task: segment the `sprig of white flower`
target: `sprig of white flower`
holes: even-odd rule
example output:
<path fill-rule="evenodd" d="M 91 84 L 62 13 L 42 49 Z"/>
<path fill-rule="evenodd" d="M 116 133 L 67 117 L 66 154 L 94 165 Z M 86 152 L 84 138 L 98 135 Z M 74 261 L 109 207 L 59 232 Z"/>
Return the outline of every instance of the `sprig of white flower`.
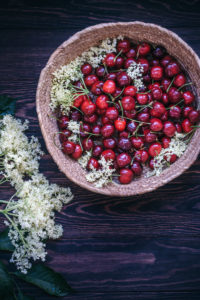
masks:
<path fill-rule="evenodd" d="M 15 187 L 17 199 L 11 198 L 4 210 L 0 210 L 6 217 L 9 224 L 9 236 L 15 248 L 10 261 L 15 263 L 18 269 L 24 273 L 31 267 L 31 260 L 36 260 L 40 259 L 44 261 L 47 253 L 45 249 L 46 245 L 44 240 L 50 238 L 55 239 L 61 236 L 63 231 L 62 226 L 55 223 L 55 211 L 60 211 L 63 205 L 69 202 L 73 197 L 70 189 L 60 187 L 55 184 L 50 184 L 46 178 L 38 172 L 39 165 L 38 161 L 43 153 L 40 149 L 39 141 L 33 136 L 29 142 L 24 132 L 28 127 L 28 123 L 26 120 L 23 125 L 20 121 L 7 114 L 0 122 L 1 129 L 0 134 L 0 141 L 1 165 L 3 168 L 3 174 L 6 179 L 10 181 L 11 185 Z"/>
<path fill-rule="evenodd" d="M 155 158 L 154 156 L 153 162 L 154 168 L 152 171 L 148 171 L 146 175 L 148 177 L 155 176 L 159 176 L 167 165 L 167 161 L 169 163 L 171 157 L 174 153 L 177 157 L 183 156 L 182 155 L 185 151 L 187 147 L 187 142 L 183 140 L 185 138 L 185 134 L 181 134 L 176 132 L 175 136 L 171 139 L 170 143 L 168 148 L 162 148 L 161 152 Z"/>
<path fill-rule="evenodd" d="M 84 170 L 86 168 L 90 158 L 92 157 L 90 156 L 92 156 L 90 151 L 86 151 L 78 160 L 78 162 Z"/>
<path fill-rule="evenodd" d="M 140 88 L 144 86 L 142 78 L 144 69 L 143 68 L 141 64 L 139 63 L 134 62 L 128 67 L 127 71 L 127 75 L 128 74 L 131 79 L 132 77 L 133 83 L 134 81 L 134 86 L 139 90 Z"/>

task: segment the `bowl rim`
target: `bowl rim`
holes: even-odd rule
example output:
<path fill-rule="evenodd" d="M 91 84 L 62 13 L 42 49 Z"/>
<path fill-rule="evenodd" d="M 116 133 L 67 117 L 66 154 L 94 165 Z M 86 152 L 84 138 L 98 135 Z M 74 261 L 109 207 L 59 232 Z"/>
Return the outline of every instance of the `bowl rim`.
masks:
<path fill-rule="evenodd" d="M 122 185 L 121 191 L 119 193 L 119 188 L 115 190 L 107 187 L 100 188 L 96 188 L 93 183 L 79 181 L 79 176 L 75 177 L 71 177 L 70 169 L 68 172 L 62 165 L 61 166 L 58 158 L 54 156 L 54 152 L 51 145 L 46 137 L 46 131 L 42 121 L 42 117 L 40 109 L 40 95 L 42 83 L 47 71 L 57 55 L 59 55 L 60 51 L 68 45 L 77 39 L 83 34 L 88 33 L 91 31 L 105 27 L 110 27 L 118 25 L 122 26 L 135 25 L 140 25 L 146 27 L 151 27 L 156 28 L 166 34 L 173 36 L 175 40 L 178 40 L 180 44 L 188 50 L 193 57 L 199 69 L 200 69 L 200 60 L 198 56 L 190 46 L 184 41 L 175 33 L 159 25 L 137 21 L 132 22 L 117 22 L 101 23 L 96 25 L 90 26 L 82 30 L 77 32 L 70 37 L 59 46 L 56 49 L 50 56 L 45 66 L 41 71 L 38 83 L 36 94 L 36 109 L 41 130 L 48 151 L 60 170 L 62 172 L 72 181 L 76 184 L 86 189 L 96 193 L 112 196 L 130 196 L 137 195 L 145 193 L 150 192 L 162 186 L 167 183 L 176 178 L 180 175 L 192 165 L 197 158 L 200 151 L 200 143 L 198 147 L 193 147 L 197 145 L 194 145 L 197 137 L 200 139 L 200 129 L 197 129 L 190 142 L 190 143 L 185 152 L 171 167 L 165 169 L 159 177 L 163 177 L 163 180 L 156 180 L 155 178 L 158 176 L 153 176 L 154 178 L 155 180 L 148 180 L 154 183 L 148 186 L 146 185 L 141 185 L 140 189 L 136 192 L 132 189 L 128 188 L 130 184 Z M 191 159 L 187 161 L 187 165 L 183 165 L 184 161 L 182 158 L 186 152 L 187 154 L 189 148 L 193 148 L 192 151 L 193 155 Z M 121 185 L 113 182 L 110 186 L 114 186 L 121 187 Z M 180 159 L 182 163 L 180 168 Z"/>

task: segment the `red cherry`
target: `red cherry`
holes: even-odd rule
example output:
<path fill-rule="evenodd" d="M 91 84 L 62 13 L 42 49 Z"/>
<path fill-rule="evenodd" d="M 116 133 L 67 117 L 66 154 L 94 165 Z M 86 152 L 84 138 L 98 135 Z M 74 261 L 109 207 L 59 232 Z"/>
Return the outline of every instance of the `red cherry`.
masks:
<path fill-rule="evenodd" d="M 105 93 L 112 94 L 116 91 L 116 85 L 114 81 L 112 80 L 107 80 L 103 85 L 103 90 Z"/>
<path fill-rule="evenodd" d="M 93 74 L 89 75 L 88 74 L 84 80 L 86 85 L 87 86 L 92 86 L 95 82 L 99 81 L 97 76 Z"/>
<path fill-rule="evenodd" d="M 105 148 L 112 149 L 116 147 L 116 140 L 114 138 L 110 137 L 111 138 L 107 138 L 103 140 L 103 144 Z"/>
<path fill-rule="evenodd" d="M 62 145 L 63 152 L 66 154 L 72 154 L 75 150 L 75 145 L 76 147 L 75 143 L 74 143 L 70 141 L 65 141 Z"/>
<path fill-rule="evenodd" d="M 92 149 L 94 145 L 93 140 L 90 138 L 85 138 L 84 140 L 83 138 L 82 145 L 84 149 L 84 150 L 88 151 Z"/>
<path fill-rule="evenodd" d="M 183 93 L 183 96 L 185 105 L 189 105 L 192 104 L 195 98 L 194 94 L 190 91 L 187 91 Z"/>
<path fill-rule="evenodd" d="M 115 67 L 119 69 L 124 65 L 124 58 L 123 58 L 120 56 L 116 58 L 115 63 Z"/>
<path fill-rule="evenodd" d="M 161 141 L 162 141 L 162 145 L 164 149 L 168 148 L 171 141 L 172 140 L 168 137 L 163 137 Z"/>
<path fill-rule="evenodd" d="M 81 66 L 81 72 L 85 75 L 89 75 L 92 71 L 92 67 L 89 63 L 85 63 L 85 64 Z"/>
<path fill-rule="evenodd" d="M 128 138 L 129 134 L 127 131 L 123 131 L 119 133 L 119 137 L 122 138 L 120 137 Z"/>
<path fill-rule="evenodd" d="M 168 105 L 169 101 L 168 95 L 165 93 L 162 95 L 162 102 L 166 105 Z"/>
<path fill-rule="evenodd" d="M 112 124 L 112 121 L 110 119 L 109 120 L 107 116 L 102 116 L 101 118 L 101 122 L 103 125 L 108 124 Z"/>
<path fill-rule="evenodd" d="M 149 44 L 145 43 L 142 43 L 138 45 L 136 51 L 136 52 L 138 56 L 146 56 L 151 50 L 151 48 Z"/>
<path fill-rule="evenodd" d="M 103 94 L 99 96 L 98 96 L 96 100 L 96 106 L 101 109 L 107 109 L 109 105 L 108 100 L 109 102 L 109 99 L 107 95 L 103 95 Z"/>
<path fill-rule="evenodd" d="M 126 52 L 126 55 L 129 59 L 131 57 L 135 57 L 136 56 L 136 52 L 134 48 L 130 48 L 128 52 Z"/>
<path fill-rule="evenodd" d="M 128 111 L 124 110 L 124 114 L 127 118 L 132 119 L 134 119 L 137 113 L 135 109 L 134 109 L 130 111 Z"/>
<path fill-rule="evenodd" d="M 131 162 L 131 157 L 128 153 L 122 152 L 124 153 L 119 154 L 116 159 L 117 159 L 117 163 L 120 168 L 122 168 L 130 164 Z"/>
<path fill-rule="evenodd" d="M 114 67 L 115 65 L 115 61 L 116 55 L 113 53 L 108 53 L 104 59 L 104 63 L 109 67 Z"/>
<path fill-rule="evenodd" d="M 131 80 L 130 79 L 130 78 L 127 74 L 126 72 L 120 72 L 117 76 L 117 81 L 120 87 L 121 86 L 127 86 L 129 85 Z"/>
<path fill-rule="evenodd" d="M 125 39 L 118 41 L 117 46 L 118 53 L 119 52 L 125 53 L 128 52 L 130 49 L 130 41 L 126 39 Z"/>
<path fill-rule="evenodd" d="M 144 146 L 144 142 L 142 138 L 143 137 L 133 137 L 132 136 L 131 141 L 135 149 L 139 149 L 143 147 Z"/>
<path fill-rule="evenodd" d="M 134 61 L 135 62 L 137 61 L 133 58 L 128 58 L 124 61 L 124 65 L 125 69 L 128 69 L 131 65 Z"/>
<path fill-rule="evenodd" d="M 151 144 L 148 151 L 150 156 L 154 157 L 158 155 L 159 155 L 160 151 L 161 153 L 162 148 L 161 144 L 157 142 L 152 144 Z"/>
<path fill-rule="evenodd" d="M 61 143 L 62 143 L 68 140 L 68 137 L 72 135 L 70 134 L 72 134 L 70 130 L 66 129 L 65 129 L 61 131 L 59 135 Z"/>
<path fill-rule="evenodd" d="M 106 138 L 111 136 L 114 132 L 114 126 L 110 124 L 106 124 L 101 128 L 101 132 L 102 136 Z"/>
<path fill-rule="evenodd" d="M 113 107 L 108 107 L 106 111 L 106 118 L 107 116 L 109 120 L 116 120 L 118 117 L 119 113 L 116 107 L 112 106 Z"/>
<path fill-rule="evenodd" d="M 166 109 L 164 105 L 160 102 L 157 101 L 153 103 L 153 107 L 150 112 L 150 114 L 154 117 L 160 118 L 158 117 L 160 117 L 165 113 Z"/>
<path fill-rule="evenodd" d="M 166 112 L 161 116 L 161 119 L 163 122 L 168 120 L 168 110 L 164 111 Z"/>
<path fill-rule="evenodd" d="M 102 66 L 98 66 L 100 67 L 97 67 L 95 71 L 97 76 L 99 77 L 103 77 L 105 74 L 105 68 Z"/>
<path fill-rule="evenodd" d="M 126 151 L 130 150 L 131 148 L 131 143 L 129 139 L 124 137 L 120 137 L 118 141 L 118 147 L 123 150 Z"/>
<path fill-rule="evenodd" d="M 116 129 L 119 131 L 123 131 L 125 129 L 126 125 L 126 120 L 120 117 L 116 120 L 115 120 L 114 124 Z"/>
<path fill-rule="evenodd" d="M 91 90 L 91 92 L 95 95 L 100 95 L 102 92 L 103 82 L 101 81 L 97 81 L 99 82 L 96 82 L 92 85 Z"/>
<path fill-rule="evenodd" d="M 142 112 L 137 115 L 137 119 L 141 122 L 148 122 L 150 117 L 150 114 L 145 112 L 144 113 L 144 109 L 143 112 Z"/>
<path fill-rule="evenodd" d="M 182 133 L 182 128 L 181 124 L 177 123 L 175 123 L 176 130 L 178 133 Z"/>
<path fill-rule="evenodd" d="M 139 94 L 139 92 L 136 96 L 136 98 L 138 102 L 140 105 L 144 105 L 148 103 L 148 95 L 146 94 Z"/>
<path fill-rule="evenodd" d="M 176 132 L 176 128 L 174 124 L 170 121 L 166 121 L 164 124 L 163 129 L 164 134 L 168 137 L 170 137 L 174 136 L 175 132 Z"/>
<path fill-rule="evenodd" d="M 80 136 L 83 137 L 87 137 L 88 136 L 88 132 L 91 132 L 91 126 L 89 124 L 85 123 L 83 123 L 82 125 L 81 123 L 80 130 Z"/>
<path fill-rule="evenodd" d="M 180 106 L 176 105 L 178 106 L 174 106 L 172 105 L 170 106 L 169 115 L 170 117 L 176 119 L 180 119 L 181 115 L 181 110 Z"/>
<path fill-rule="evenodd" d="M 164 68 L 165 67 L 172 61 L 172 57 L 168 55 L 167 55 L 161 60 L 161 64 Z"/>
<path fill-rule="evenodd" d="M 85 115 L 84 117 L 84 121 L 90 123 L 91 123 L 91 124 L 96 122 L 98 118 L 96 114 L 91 114 L 93 115 Z"/>
<path fill-rule="evenodd" d="M 155 165 L 154 157 L 153 159 L 152 157 L 149 161 L 149 167 L 152 169 L 154 169 Z"/>
<path fill-rule="evenodd" d="M 155 132 L 160 131 L 163 129 L 163 124 L 160 119 L 156 118 L 152 118 L 150 121 L 151 125 L 150 124 L 150 129 L 153 131 L 157 131 Z"/>
<path fill-rule="evenodd" d="M 189 112 L 188 117 L 191 123 L 195 123 L 199 121 L 199 111 L 193 110 Z"/>
<path fill-rule="evenodd" d="M 171 80 L 167 78 L 164 78 L 161 83 L 162 87 L 163 85 L 163 90 L 166 91 L 167 91 L 168 88 L 171 83 Z"/>
<path fill-rule="evenodd" d="M 109 149 L 105 150 L 104 150 L 101 155 L 102 156 L 104 157 L 106 161 L 109 160 L 113 160 L 114 162 L 115 156 L 115 152 L 113 150 Z"/>
<path fill-rule="evenodd" d="M 160 66 L 155 66 L 151 68 L 151 78 L 154 80 L 158 80 L 158 81 L 162 79 L 163 75 L 163 68 Z"/>
<path fill-rule="evenodd" d="M 177 88 L 173 87 L 172 86 L 169 90 L 168 94 L 169 100 L 171 103 L 178 103 L 180 100 L 181 96 L 181 92 L 180 91 L 179 92 Z"/>
<path fill-rule="evenodd" d="M 180 87 L 186 83 L 186 78 L 183 74 L 180 74 L 176 75 L 176 76 L 173 83 L 176 87 Z"/>
<path fill-rule="evenodd" d="M 121 101 L 123 109 L 129 111 L 133 110 L 135 107 L 135 101 L 133 97 L 129 96 L 124 96 Z"/>
<path fill-rule="evenodd" d="M 183 131 L 186 133 L 190 132 L 193 128 L 190 126 L 192 125 L 189 119 L 184 119 L 181 125 L 182 125 Z"/>
<path fill-rule="evenodd" d="M 91 157 L 88 162 L 87 167 L 87 169 L 91 170 L 96 169 L 100 168 L 99 167 L 99 162 L 96 160 L 98 159 L 96 159 L 92 157 Z"/>
<path fill-rule="evenodd" d="M 183 115 L 185 118 L 188 117 L 189 113 L 193 110 L 193 107 L 189 106 L 185 106 L 183 109 Z"/>
<path fill-rule="evenodd" d="M 72 152 L 72 157 L 75 159 L 79 159 L 82 155 L 83 152 L 81 146 L 77 144 L 75 145 L 75 149 L 73 153 Z"/>
<path fill-rule="evenodd" d="M 127 96 L 132 96 L 132 97 L 136 95 L 137 89 L 135 86 L 131 85 L 126 87 L 125 88 L 123 94 Z"/>
<path fill-rule="evenodd" d="M 78 107 L 76 108 L 80 107 L 84 100 L 84 96 L 80 95 L 79 97 L 78 94 L 74 101 L 73 106 Z"/>
<path fill-rule="evenodd" d="M 149 156 L 147 151 L 145 150 L 137 150 L 135 153 L 135 160 L 140 163 L 145 163 L 148 159 Z"/>
<path fill-rule="evenodd" d="M 101 154 L 103 150 L 102 146 L 98 145 L 97 145 L 95 146 L 94 146 L 92 154 L 94 157 L 99 157 Z"/>
<path fill-rule="evenodd" d="M 169 62 L 165 69 L 165 72 L 168 77 L 172 77 L 178 74 L 180 71 L 179 65 L 176 63 L 178 62 L 172 61 L 170 62 Z"/>
<path fill-rule="evenodd" d="M 112 73 L 108 73 L 105 78 L 107 80 L 111 80 L 115 81 L 117 76 L 115 72 L 110 72 Z"/>
<path fill-rule="evenodd" d="M 132 165 L 131 164 L 131 169 L 133 172 L 135 176 L 140 176 L 142 173 L 142 169 L 143 171 L 142 167 L 139 162 L 134 161 Z"/>
<path fill-rule="evenodd" d="M 169 159 L 167 156 L 164 156 L 164 159 L 169 162 L 172 163 L 173 163 L 177 160 L 177 156 L 174 154 L 172 154 Z"/>
<path fill-rule="evenodd" d="M 137 62 L 138 63 L 143 67 L 143 75 L 147 74 L 147 73 L 149 69 L 149 63 L 147 59 L 143 58 L 139 58 Z"/>
<path fill-rule="evenodd" d="M 155 50 L 154 48 L 152 55 L 153 53 L 153 56 L 159 59 L 163 57 L 165 55 L 166 51 L 167 50 L 163 47 L 158 45 L 159 46 L 156 46 Z"/>
<path fill-rule="evenodd" d="M 157 136 L 154 132 L 153 134 L 150 130 L 147 130 L 149 131 L 144 134 L 145 136 L 145 142 L 150 143 L 155 142 L 157 140 Z"/>
<path fill-rule="evenodd" d="M 58 126 L 62 129 L 66 129 L 68 125 L 69 119 L 69 117 L 65 116 L 61 116 L 58 121 Z"/>
<path fill-rule="evenodd" d="M 96 105 L 92 102 L 87 100 L 83 102 L 81 106 L 81 109 L 85 115 L 91 115 L 95 112 L 96 108 Z"/>
<path fill-rule="evenodd" d="M 121 184 L 128 184 L 132 181 L 133 177 L 133 173 L 132 170 L 128 169 L 121 169 L 120 172 L 119 180 Z"/>
<path fill-rule="evenodd" d="M 154 87 L 151 91 L 152 96 L 154 100 L 161 100 L 162 98 L 163 93 L 161 89 L 162 88 L 156 87 Z"/>
<path fill-rule="evenodd" d="M 136 129 L 138 125 L 138 123 L 134 121 L 130 121 L 127 125 L 127 130 L 131 133 L 133 133 Z"/>
<path fill-rule="evenodd" d="M 101 131 L 101 126 L 97 124 L 95 124 L 92 129 L 92 133 L 98 135 L 100 135 Z"/>

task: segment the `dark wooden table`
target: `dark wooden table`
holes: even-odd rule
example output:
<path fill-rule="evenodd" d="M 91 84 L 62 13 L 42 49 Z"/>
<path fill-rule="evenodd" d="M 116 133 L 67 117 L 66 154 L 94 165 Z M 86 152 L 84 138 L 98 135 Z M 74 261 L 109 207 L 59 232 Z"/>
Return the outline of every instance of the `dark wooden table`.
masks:
<path fill-rule="evenodd" d="M 64 299 L 106 299 L 111 300 L 126 299 L 200 299 L 200 162 L 198 161 L 186 172 L 178 178 L 154 192 L 139 196 L 123 198 L 108 197 L 92 193 L 73 184 L 62 174 L 46 151 L 41 163 L 41 170 L 51 181 L 63 186 L 70 186 L 75 196 L 73 201 L 56 219 L 64 226 L 64 235 L 61 240 L 48 243 L 48 264 L 58 271 L 64 274 L 70 285 L 76 290 L 77 294 Z M 44 150 L 46 150 L 39 126 L 35 106 L 35 94 L 39 75 L 49 56 L 56 47 L 74 33 L 88 26 L 103 22 L 139 20 L 159 24 L 173 30 L 192 46 L 195 51 L 200 55 L 200 1 L 161 1 L 157 0 L 117 1 L 108 0 L 78 1 L 42 1 L 8 0 L 0 5 L 0 87 L 1 93 L 7 93 L 18 97 L 17 108 L 17 117 L 29 119 L 30 123 L 29 135 L 33 134 L 38 136 Z M 23 284 L 24 292 L 33 296 L 38 300 L 55 299 L 42 293 L 37 289 Z M 1 198 L 6 199 L 13 193 L 8 184 L 1 186 Z M 3 228 L 3 219 L 0 226 Z M 3 259 L 7 257 L 0 254 Z"/>

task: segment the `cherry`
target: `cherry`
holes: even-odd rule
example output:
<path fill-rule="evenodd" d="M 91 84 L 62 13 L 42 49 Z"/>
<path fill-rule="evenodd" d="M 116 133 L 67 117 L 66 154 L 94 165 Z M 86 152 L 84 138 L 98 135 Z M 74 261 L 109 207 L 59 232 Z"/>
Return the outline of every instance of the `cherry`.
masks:
<path fill-rule="evenodd" d="M 62 143 L 66 141 L 67 141 L 68 137 L 72 135 L 70 134 L 72 134 L 70 130 L 66 129 L 65 129 L 61 131 L 59 135 L 61 143 Z"/>
<path fill-rule="evenodd" d="M 102 136 L 106 138 L 111 136 L 114 132 L 114 126 L 110 124 L 106 124 L 101 128 L 101 132 Z"/>
<path fill-rule="evenodd" d="M 170 62 L 169 62 L 165 69 L 165 73 L 168 77 L 172 77 L 178 74 L 180 71 L 179 65 L 176 63 L 178 62 L 172 61 Z"/>
<path fill-rule="evenodd" d="M 92 131 L 93 134 L 100 135 L 101 131 L 101 126 L 96 124 L 96 125 L 93 126 Z"/>
<path fill-rule="evenodd" d="M 126 125 L 126 120 L 120 117 L 118 117 L 115 121 L 114 123 L 116 130 L 121 131 L 123 131 L 125 129 Z"/>
<path fill-rule="evenodd" d="M 84 96 L 80 95 L 81 96 L 77 96 L 74 101 L 73 106 L 78 107 L 76 108 L 80 107 L 84 100 Z"/>
<path fill-rule="evenodd" d="M 132 181 L 133 177 L 133 173 L 132 170 L 125 168 L 126 169 L 121 169 L 120 172 L 119 180 L 121 184 L 128 184 Z"/>
<path fill-rule="evenodd" d="M 134 61 L 135 62 L 137 61 L 133 58 L 128 58 L 124 61 L 124 65 L 125 69 L 128 69 L 131 65 Z"/>
<path fill-rule="evenodd" d="M 75 159 L 79 159 L 82 155 L 83 152 L 81 146 L 77 144 L 75 145 L 75 149 L 73 153 L 72 152 L 72 157 Z"/>
<path fill-rule="evenodd" d="M 149 74 L 147 74 L 143 76 L 143 82 L 146 83 L 150 83 L 151 82 L 151 78 Z"/>
<path fill-rule="evenodd" d="M 171 139 L 170 138 L 165 136 L 166 137 L 163 137 L 161 141 L 162 141 L 162 145 L 164 149 L 168 148 L 171 141 Z"/>
<path fill-rule="evenodd" d="M 174 136 L 175 132 L 176 132 L 176 128 L 174 124 L 170 121 L 166 121 L 164 124 L 163 129 L 164 134 L 168 137 L 170 137 Z"/>
<path fill-rule="evenodd" d="M 193 110 L 189 112 L 188 117 L 191 123 L 195 123 L 199 121 L 199 111 Z"/>
<path fill-rule="evenodd" d="M 150 129 L 153 131 L 157 131 L 155 132 L 160 131 L 163 129 L 163 124 L 160 119 L 156 118 L 152 118 L 150 121 L 151 125 L 150 124 Z"/>
<path fill-rule="evenodd" d="M 92 74 L 91 75 L 87 75 L 85 79 L 84 79 L 86 86 L 91 86 L 96 82 L 98 81 L 98 77 L 96 75 Z"/>
<path fill-rule="evenodd" d="M 146 133 L 145 134 L 145 142 L 150 143 L 155 142 L 157 140 L 157 136 L 154 132 L 153 134 L 150 130 Z"/>
<path fill-rule="evenodd" d="M 194 107 L 189 106 L 185 106 L 183 109 L 183 115 L 184 117 L 188 117 L 188 116 L 191 110 L 192 112 L 193 108 Z"/>
<path fill-rule="evenodd" d="M 103 144 L 105 148 L 112 149 L 116 147 L 116 140 L 114 138 L 110 137 L 111 138 L 107 138 L 103 140 Z"/>
<path fill-rule="evenodd" d="M 131 143 L 129 139 L 124 137 L 120 137 L 118 141 L 118 147 L 123 150 L 126 151 L 130 150 L 131 148 Z"/>
<path fill-rule="evenodd" d="M 116 58 L 115 63 L 115 67 L 119 69 L 124 65 L 124 58 L 123 58 L 120 56 Z"/>
<path fill-rule="evenodd" d="M 136 51 L 136 52 L 138 56 L 146 56 L 151 50 L 151 48 L 149 44 L 145 43 L 142 43 L 138 45 Z"/>
<path fill-rule="evenodd" d="M 161 119 L 163 122 L 168 120 L 168 110 L 164 111 L 166 112 L 161 116 Z"/>
<path fill-rule="evenodd" d="M 133 97 L 129 96 L 124 96 L 121 101 L 123 109 L 129 111 L 133 110 L 135 107 L 135 101 Z"/>
<path fill-rule="evenodd" d="M 173 163 L 177 160 L 177 156 L 175 154 L 171 154 L 173 155 L 170 155 L 170 157 L 164 156 L 164 159 L 169 162 L 172 163 Z"/>
<path fill-rule="evenodd" d="M 61 116 L 58 121 L 58 124 L 61 129 L 66 129 L 68 125 L 69 119 L 69 117 L 65 116 Z"/>
<path fill-rule="evenodd" d="M 109 105 L 108 103 L 109 99 L 107 95 L 103 95 L 103 94 L 99 96 L 98 96 L 96 100 L 96 106 L 101 109 L 107 109 Z"/>
<path fill-rule="evenodd" d="M 157 142 L 152 144 L 151 144 L 148 151 L 150 156 L 154 157 L 158 155 L 159 155 L 160 151 L 161 153 L 162 148 L 161 144 Z"/>
<path fill-rule="evenodd" d="M 82 110 L 84 114 L 88 115 L 92 115 L 95 111 L 96 109 L 96 105 L 92 102 L 87 100 L 83 102 L 81 106 L 81 110 Z"/>
<path fill-rule="evenodd" d="M 115 81 L 117 76 L 116 73 L 112 72 L 110 73 L 108 73 L 105 78 L 107 80 L 111 80 Z"/>
<path fill-rule="evenodd" d="M 118 87 L 117 86 L 115 92 L 112 96 L 115 98 L 120 97 L 118 96 L 122 94 L 122 89 Z"/>
<path fill-rule="evenodd" d="M 167 78 L 164 78 L 161 82 L 162 87 L 163 85 L 163 90 L 166 91 L 167 91 L 167 90 L 171 83 L 171 80 Z"/>
<path fill-rule="evenodd" d="M 152 169 L 154 169 L 155 165 L 154 157 L 153 159 L 152 157 L 149 161 L 149 167 Z"/>
<path fill-rule="evenodd" d="M 137 115 L 137 119 L 141 122 L 148 122 L 150 117 L 150 114 L 146 112 L 145 113 L 143 109 L 143 112 L 142 112 Z"/>
<path fill-rule="evenodd" d="M 153 103 L 153 107 L 150 112 L 151 116 L 159 118 L 165 113 L 166 109 L 165 106 L 160 102 L 156 101 Z"/>
<path fill-rule="evenodd" d="M 95 157 L 99 157 L 101 154 L 103 150 L 102 146 L 98 145 L 94 146 L 92 153 L 93 156 Z"/>
<path fill-rule="evenodd" d="M 119 154 L 116 159 L 117 159 L 117 163 L 120 169 L 121 168 L 122 168 L 130 164 L 131 162 L 131 157 L 128 153 L 122 152 L 124 153 Z"/>
<path fill-rule="evenodd" d="M 139 149 L 143 147 L 144 145 L 144 139 L 143 141 L 142 137 L 132 137 L 131 139 L 132 145 L 133 145 L 135 149 Z"/>
<path fill-rule="evenodd" d="M 105 68 L 102 66 L 98 66 L 100 67 L 97 67 L 95 71 L 97 76 L 99 77 L 103 77 L 105 74 Z"/>
<path fill-rule="evenodd" d="M 168 94 L 169 100 L 171 103 L 176 103 L 180 101 L 181 95 L 180 91 L 178 91 L 178 89 L 174 87 L 171 87 L 169 90 Z"/>
<path fill-rule="evenodd" d="M 117 76 L 117 81 L 119 86 L 127 86 L 129 85 L 131 80 L 130 79 L 130 78 L 127 74 L 126 72 L 120 72 Z"/>
<path fill-rule="evenodd" d="M 172 105 L 170 106 L 169 115 L 171 118 L 180 119 L 181 114 L 181 110 L 180 106 L 176 105 L 178 106 L 174 106 Z"/>
<path fill-rule="evenodd" d="M 86 115 L 84 117 L 84 121 L 90 123 L 95 123 L 96 122 L 98 118 L 96 114 L 91 114 L 93 115 L 88 115 L 90 116 Z"/>
<path fill-rule="evenodd" d="M 187 91 L 183 93 L 183 97 L 185 105 L 189 105 L 192 104 L 195 98 L 194 94 L 190 91 Z"/>
<path fill-rule="evenodd" d="M 191 123 L 189 119 L 184 119 L 181 125 L 182 125 L 183 131 L 186 133 L 190 132 L 192 130 Z"/>
<path fill-rule="evenodd" d="M 117 47 L 118 52 L 126 53 L 127 52 L 130 50 L 130 43 L 128 39 L 124 39 L 119 41 L 118 40 Z"/>
<path fill-rule="evenodd" d="M 94 145 L 93 140 L 90 138 L 85 138 L 84 140 L 83 138 L 82 145 L 84 149 L 84 150 L 88 151 L 92 149 Z"/>
<path fill-rule="evenodd" d="M 182 133 L 182 127 L 179 123 L 175 123 L 176 130 L 178 133 Z"/>
<path fill-rule="evenodd" d="M 106 116 L 102 116 L 101 118 L 101 122 L 103 125 L 108 124 L 112 124 L 112 121 Z"/>
<path fill-rule="evenodd" d="M 135 161 L 134 161 L 131 166 L 131 170 L 133 171 L 134 175 L 139 176 L 142 174 L 142 169 L 143 171 L 142 167 L 139 162 Z"/>
<path fill-rule="evenodd" d="M 104 59 L 104 63 L 109 67 L 114 67 L 115 65 L 115 61 L 116 55 L 113 53 L 108 53 Z"/>
<path fill-rule="evenodd" d="M 176 75 L 176 76 L 173 83 L 176 87 L 180 87 L 186 83 L 186 78 L 183 74 L 180 74 Z"/>
<path fill-rule="evenodd" d="M 162 98 L 163 93 L 160 87 L 154 87 L 151 91 L 152 96 L 154 100 L 161 100 Z"/>
<path fill-rule="evenodd" d="M 126 55 L 129 59 L 130 57 L 134 58 L 136 56 L 136 52 L 134 48 L 130 48 L 128 52 L 126 52 Z"/>
<path fill-rule="evenodd" d="M 66 154 L 72 154 L 75 150 L 75 145 L 76 147 L 75 143 L 72 142 L 68 140 L 66 141 L 62 144 L 63 153 L 64 152 Z"/>
<path fill-rule="evenodd" d="M 154 80 L 161 80 L 163 76 L 163 68 L 160 66 L 155 66 L 151 68 L 151 78 Z"/>
<path fill-rule="evenodd" d="M 71 114 L 71 119 L 74 121 L 80 121 L 81 119 L 81 115 L 79 111 L 75 110 L 76 111 L 72 111 Z"/>
<path fill-rule="evenodd" d="M 85 137 L 88 136 L 88 132 L 91 132 L 91 126 L 89 124 L 85 123 L 83 123 L 82 125 L 81 123 L 80 130 L 80 135 L 81 137 Z"/>
<path fill-rule="evenodd" d="M 144 105 L 148 103 L 148 95 L 146 94 L 139 94 L 139 92 L 136 96 L 136 98 L 138 102 L 140 105 Z"/>
<path fill-rule="evenodd" d="M 164 68 L 165 67 L 172 61 L 172 57 L 168 55 L 167 55 L 161 60 L 161 64 Z"/>
<path fill-rule="evenodd" d="M 137 150 L 135 153 L 135 160 L 140 163 L 145 163 L 148 159 L 149 156 L 147 151 L 145 150 Z"/>
<path fill-rule="evenodd" d="M 156 47 L 153 51 L 152 53 L 154 57 L 158 58 L 159 59 L 160 59 L 165 55 L 166 51 L 164 47 L 160 46 L 156 46 Z"/>
<path fill-rule="evenodd" d="M 81 72 L 85 75 L 89 75 L 92 71 L 92 67 L 89 63 L 85 63 L 85 64 L 81 66 Z"/>
<path fill-rule="evenodd" d="M 126 87 L 125 88 L 123 92 L 124 95 L 133 97 L 134 96 L 136 95 L 137 89 L 135 86 L 131 85 Z"/>
<path fill-rule="evenodd" d="M 131 133 L 133 133 L 136 129 L 138 125 L 138 123 L 134 121 L 130 121 L 127 125 L 127 130 Z"/>
<path fill-rule="evenodd" d="M 96 169 L 100 168 L 99 167 L 99 163 L 98 160 L 92 157 L 91 157 L 88 162 L 87 167 L 87 169 L 91 170 Z"/>
<path fill-rule="evenodd" d="M 112 80 L 107 80 L 103 85 L 103 90 L 105 93 L 112 94 L 116 91 L 116 85 L 114 81 Z"/>
<path fill-rule="evenodd" d="M 169 99 L 168 94 L 164 93 L 162 96 L 162 102 L 166 105 L 169 103 Z"/>
<path fill-rule="evenodd" d="M 108 119 L 111 120 L 116 120 L 118 117 L 119 113 L 116 107 L 112 106 L 113 107 L 108 107 L 106 110 L 106 114 L 105 114 Z"/>
<path fill-rule="evenodd" d="M 128 138 L 129 134 L 127 131 L 123 131 L 119 133 L 119 137 L 122 138 L 120 137 Z"/>
<path fill-rule="evenodd" d="M 101 81 L 97 81 L 99 82 L 96 82 L 92 85 L 91 90 L 91 92 L 95 95 L 100 95 L 102 92 L 103 82 Z"/>
<path fill-rule="evenodd" d="M 106 149 L 108 150 L 104 150 L 101 155 L 101 156 L 105 158 L 106 162 L 108 160 L 114 160 L 115 158 L 115 152 L 111 149 Z"/>
<path fill-rule="evenodd" d="M 135 118 L 135 117 L 137 113 L 135 109 L 134 109 L 130 111 L 124 110 L 124 114 L 127 118 L 131 119 Z"/>

